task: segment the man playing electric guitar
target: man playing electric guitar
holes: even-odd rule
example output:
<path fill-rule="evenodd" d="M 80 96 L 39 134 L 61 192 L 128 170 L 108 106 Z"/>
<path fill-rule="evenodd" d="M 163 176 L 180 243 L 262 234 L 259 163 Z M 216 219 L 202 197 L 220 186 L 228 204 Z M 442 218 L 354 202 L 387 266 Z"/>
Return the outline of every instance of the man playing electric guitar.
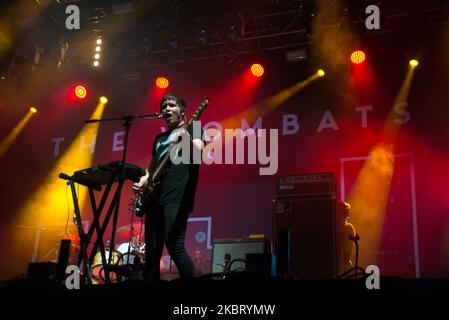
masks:
<path fill-rule="evenodd" d="M 167 131 L 157 135 L 154 141 L 152 151 L 152 160 L 144 176 L 139 181 L 133 185 L 133 190 L 139 196 L 152 194 L 146 198 L 142 208 L 145 215 L 145 239 L 146 247 L 145 258 L 146 262 L 145 271 L 145 279 L 160 280 L 160 261 L 165 244 L 182 278 L 191 278 L 195 276 L 195 269 L 191 258 L 185 248 L 184 243 L 188 217 L 193 210 L 195 194 L 199 171 L 199 165 L 192 162 L 176 164 L 170 163 L 162 169 L 163 174 L 159 174 L 156 182 L 154 172 L 161 171 L 161 163 L 177 142 L 181 139 L 190 139 L 192 148 L 202 149 L 205 143 L 200 139 L 192 139 L 192 127 L 187 125 L 185 114 L 186 105 L 183 99 L 174 95 L 165 95 L 161 101 L 160 110 L 164 117 L 168 127 Z"/>

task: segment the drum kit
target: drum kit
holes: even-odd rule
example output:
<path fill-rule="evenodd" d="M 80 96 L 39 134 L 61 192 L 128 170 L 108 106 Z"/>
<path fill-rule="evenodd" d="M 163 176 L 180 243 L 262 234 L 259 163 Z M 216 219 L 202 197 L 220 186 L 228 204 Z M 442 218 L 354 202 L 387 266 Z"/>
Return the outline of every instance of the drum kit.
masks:
<path fill-rule="evenodd" d="M 137 278 L 141 277 L 143 272 L 142 263 L 145 258 L 144 225 L 140 222 L 136 222 L 131 224 L 120 227 L 117 231 L 120 237 L 128 239 L 128 241 L 121 244 L 115 249 L 111 250 L 108 242 L 105 249 L 106 258 L 108 259 L 111 255 L 111 260 L 109 270 L 111 282 L 117 282 L 125 280 L 128 278 Z M 100 284 L 105 283 L 105 269 L 102 263 L 101 253 L 99 252 L 95 255 L 92 267 L 93 284 Z"/>
<path fill-rule="evenodd" d="M 108 240 L 105 249 L 105 256 L 108 261 L 111 254 L 111 261 L 106 268 L 108 268 L 111 282 L 118 282 L 133 278 L 143 278 L 143 266 L 145 262 L 145 240 L 144 242 L 145 227 L 142 222 L 136 221 L 135 223 L 124 225 L 116 230 L 119 237 L 126 240 L 111 251 L 110 244 Z M 50 261 L 58 264 L 58 259 L 61 243 L 60 239 L 65 239 L 70 240 L 70 248 L 68 260 L 68 265 L 77 265 L 79 256 L 81 250 L 80 243 L 80 238 L 74 225 L 66 226 L 41 226 L 37 227 L 27 226 L 18 226 L 22 228 L 30 228 L 37 229 L 38 236 L 33 255 L 33 261 Z M 101 252 L 99 250 L 95 255 L 91 265 L 92 279 L 92 284 L 102 284 L 106 283 L 105 267 L 102 262 Z M 49 233 L 52 232 L 52 237 L 58 240 L 49 252 L 42 257 L 39 256 L 40 241 L 41 235 L 45 232 Z M 165 261 L 165 257 L 160 260 L 161 277 L 165 279 L 164 276 L 168 265 L 172 263 Z M 175 274 L 174 278 L 178 277 L 176 273 L 170 272 L 166 274 Z"/>

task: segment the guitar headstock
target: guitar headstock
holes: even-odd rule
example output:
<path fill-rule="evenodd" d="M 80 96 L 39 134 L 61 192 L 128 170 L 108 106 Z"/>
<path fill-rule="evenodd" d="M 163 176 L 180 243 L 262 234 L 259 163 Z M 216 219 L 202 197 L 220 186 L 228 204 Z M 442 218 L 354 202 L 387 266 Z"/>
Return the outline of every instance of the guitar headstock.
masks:
<path fill-rule="evenodd" d="M 190 121 L 190 125 L 193 121 L 197 121 L 200 117 L 202 113 L 205 109 L 207 106 L 209 102 L 209 97 L 205 97 L 205 98 L 201 103 L 200 105 L 194 113 Z"/>

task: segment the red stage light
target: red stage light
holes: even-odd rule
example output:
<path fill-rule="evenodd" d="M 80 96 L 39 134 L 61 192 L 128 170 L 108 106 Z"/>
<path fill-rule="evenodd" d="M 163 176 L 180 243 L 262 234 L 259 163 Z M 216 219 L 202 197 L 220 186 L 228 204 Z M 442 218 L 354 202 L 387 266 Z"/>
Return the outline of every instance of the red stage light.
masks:
<path fill-rule="evenodd" d="M 167 78 L 163 77 L 158 77 L 156 80 L 156 86 L 159 88 L 164 89 L 168 87 L 169 86 L 169 82 Z"/>
<path fill-rule="evenodd" d="M 77 85 L 75 88 L 75 96 L 80 99 L 82 99 L 86 98 L 87 94 L 87 89 L 82 85 Z"/>
<path fill-rule="evenodd" d="M 253 75 L 257 77 L 261 77 L 263 75 L 264 71 L 264 69 L 262 65 L 258 64 L 253 64 L 251 67 L 251 71 Z"/>
<path fill-rule="evenodd" d="M 364 52 L 360 50 L 359 50 L 352 52 L 351 57 L 351 61 L 355 64 L 360 64 L 365 61 L 366 56 Z"/>

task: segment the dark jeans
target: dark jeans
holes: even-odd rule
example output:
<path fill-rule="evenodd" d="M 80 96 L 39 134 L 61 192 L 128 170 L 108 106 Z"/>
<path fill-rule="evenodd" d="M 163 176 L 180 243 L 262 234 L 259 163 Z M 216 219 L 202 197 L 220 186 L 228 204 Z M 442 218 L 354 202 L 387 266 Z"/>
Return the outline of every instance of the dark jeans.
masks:
<path fill-rule="evenodd" d="M 146 277 L 155 280 L 160 280 L 160 261 L 163 251 L 164 243 L 170 255 L 177 267 L 181 278 L 193 278 L 195 275 L 195 269 L 191 258 L 185 248 L 184 243 L 188 217 L 188 213 L 180 211 L 180 204 L 167 204 L 160 206 L 146 214 L 145 223 L 145 241 L 146 245 L 145 252 L 145 257 L 146 261 L 145 272 Z"/>

